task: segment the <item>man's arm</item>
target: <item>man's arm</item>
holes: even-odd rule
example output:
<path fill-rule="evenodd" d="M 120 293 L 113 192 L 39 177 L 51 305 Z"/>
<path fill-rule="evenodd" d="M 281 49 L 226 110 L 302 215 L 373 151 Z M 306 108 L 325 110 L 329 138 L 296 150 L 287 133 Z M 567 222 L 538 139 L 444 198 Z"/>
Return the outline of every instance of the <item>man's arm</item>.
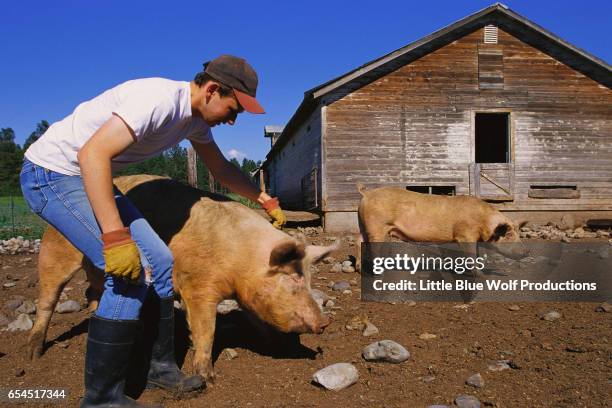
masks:
<path fill-rule="evenodd" d="M 215 142 L 205 143 L 199 143 L 192 141 L 190 142 L 198 155 L 204 162 L 215 178 L 232 191 L 260 204 L 272 199 L 269 195 L 261 191 L 235 166 L 226 159 L 223 155 Z"/>
<path fill-rule="evenodd" d="M 78 152 L 78 159 L 85 190 L 97 220 L 103 233 L 118 230 L 124 228 L 114 199 L 112 179 L 111 159 L 119 154 L 132 144 L 135 139 L 133 132 L 123 121 L 120 117 L 114 115 L 102 125 Z"/>

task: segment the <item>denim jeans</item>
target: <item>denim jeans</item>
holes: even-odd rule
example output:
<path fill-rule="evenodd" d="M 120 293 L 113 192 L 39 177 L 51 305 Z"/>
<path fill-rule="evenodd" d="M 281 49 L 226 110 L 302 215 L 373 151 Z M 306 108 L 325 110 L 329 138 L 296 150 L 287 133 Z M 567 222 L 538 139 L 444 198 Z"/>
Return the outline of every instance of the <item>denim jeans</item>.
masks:
<path fill-rule="evenodd" d="M 101 238 L 101 231 L 85 192 L 81 176 L 69 176 L 46 169 L 25 159 L 20 177 L 21 187 L 26 201 L 32 210 L 61 233 L 99 269 L 104 270 L 103 245 Z M 159 297 L 173 296 L 172 276 L 173 258 L 170 250 L 128 198 L 115 189 L 115 201 L 124 225 L 129 227 L 131 235 L 139 249 L 143 269 L 139 284 L 131 284 L 122 279 L 106 274 L 103 294 L 96 313 L 99 317 L 116 320 L 139 320 L 140 309 L 151 285 Z M 144 268 L 151 271 L 151 280 L 145 280 Z"/>

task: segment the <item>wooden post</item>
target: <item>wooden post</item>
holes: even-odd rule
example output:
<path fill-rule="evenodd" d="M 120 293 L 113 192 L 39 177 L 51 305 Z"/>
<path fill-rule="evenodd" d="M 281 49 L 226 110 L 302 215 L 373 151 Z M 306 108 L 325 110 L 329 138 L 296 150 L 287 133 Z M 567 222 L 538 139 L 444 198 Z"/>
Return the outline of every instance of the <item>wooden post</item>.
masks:
<path fill-rule="evenodd" d="M 215 192 L 215 181 L 213 176 L 209 169 L 208 171 L 209 189 L 210 192 Z"/>
<path fill-rule="evenodd" d="M 264 174 L 264 170 L 262 167 L 259 171 L 260 181 L 260 190 L 264 192 L 266 192 L 265 179 Z"/>
<path fill-rule="evenodd" d="M 188 183 L 193 187 L 197 187 L 198 184 L 197 179 L 197 156 L 195 151 L 193 147 L 188 147 L 187 152 L 187 169 Z"/>

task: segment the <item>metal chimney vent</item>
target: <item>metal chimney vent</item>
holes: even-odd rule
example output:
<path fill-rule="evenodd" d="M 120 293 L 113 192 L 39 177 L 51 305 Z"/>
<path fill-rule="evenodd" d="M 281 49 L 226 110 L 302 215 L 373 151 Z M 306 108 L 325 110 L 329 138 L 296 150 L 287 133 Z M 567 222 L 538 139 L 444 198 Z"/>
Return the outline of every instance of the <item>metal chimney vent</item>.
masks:
<path fill-rule="evenodd" d="M 498 42 L 498 29 L 496 26 L 492 25 L 488 25 L 484 27 L 484 43 L 497 44 Z"/>

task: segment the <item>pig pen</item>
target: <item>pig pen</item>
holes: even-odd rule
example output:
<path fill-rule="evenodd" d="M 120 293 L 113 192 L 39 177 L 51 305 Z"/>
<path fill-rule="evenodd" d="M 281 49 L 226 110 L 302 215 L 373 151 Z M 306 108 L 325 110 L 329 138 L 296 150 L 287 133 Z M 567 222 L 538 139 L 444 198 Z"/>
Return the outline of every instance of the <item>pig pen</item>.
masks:
<path fill-rule="evenodd" d="M 166 407 L 423 407 L 436 404 L 453 406 L 458 395 L 476 396 L 482 406 L 503 407 L 606 407 L 612 405 L 611 326 L 610 308 L 591 303 L 478 303 L 466 305 L 454 303 L 377 303 L 360 301 L 360 275 L 354 272 L 343 272 L 339 264 L 357 252 L 352 237 L 323 233 L 320 228 L 300 228 L 309 243 L 330 244 L 338 237 L 342 246 L 332 259 L 318 265 L 313 274 L 312 286 L 332 298 L 324 307 L 334 320 L 322 335 L 301 335 L 298 343 L 295 337 L 282 336 L 269 342 L 237 310 L 219 317 L 214 348 L 215 384 L 194 399 L 175 401 L 161 390 L 145 390 L 139 401 L 146 403 L 161 402 Z M 34 363 L 26 359 L 27 331 L 4 330 L 22 312 L 27 313 L 38 294 L 36 265 L 37 254 L 0 255 L 0 390 L 46 388 L 67 390 L 67 399 L 59 403 L 29 402 L 14 406 L 77 406 L 83 391 L 83 372 L 88 312 L 85 307 L 85 275 L 80 271 L 67 286 L 61 302 L 76 301 L 82 308 L 78 311 L 54 314 L 47 337 L 46 353 Z M 327 391 L 312 383 L 312 376 L 317 370 L 338 362 L 352 363 L 360 373 L 357 383 L 341 391 Z M 402 344 L 412 355 L 407 361 L 397 364 L 367 362 L 361 356 L 362 348 L 374 341 L 389 339 Z M 177 316 L 177 349 L 186 370 L 190 370 L 193 355 L 189 350 L 184 321 L 179 312 Z M 367 337 L 360 330 L 350 330 L 364 315 L 379 331 Z M 551 322 L 541 317 L 551 311 L 559 312 L 561 317 Z M 542 241 L 540 235 L 529 229 L 526 241 Z M 333 290 L 330 283 L 347 282 L 349 289 Z M 465 382 L 478 372 L 483 379 L 470 385 Z M 608 235 L 588 239 L 608 242 Z"/>

